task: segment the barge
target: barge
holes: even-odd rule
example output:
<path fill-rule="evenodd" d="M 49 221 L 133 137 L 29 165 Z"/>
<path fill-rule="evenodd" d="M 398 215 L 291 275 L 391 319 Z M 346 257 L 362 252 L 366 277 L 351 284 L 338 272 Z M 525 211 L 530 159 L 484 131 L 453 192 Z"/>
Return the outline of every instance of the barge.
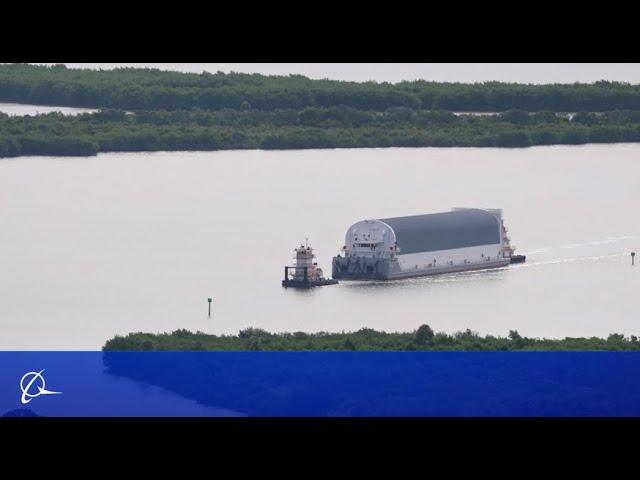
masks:
<path fill-rule="evenodd" d="M 388 280 L 465 271 L 503 267 L 513 263 L 525 262 L 524 255 L 514 255 L 515 249 L 511 244 L 502 216 L 501 209 L 455 208 L 448 212 L 412 216 L 362 220 L 349 227 L 341 253 L 332 259 L 332 278 L 337 279 L 374 280 Z"/>

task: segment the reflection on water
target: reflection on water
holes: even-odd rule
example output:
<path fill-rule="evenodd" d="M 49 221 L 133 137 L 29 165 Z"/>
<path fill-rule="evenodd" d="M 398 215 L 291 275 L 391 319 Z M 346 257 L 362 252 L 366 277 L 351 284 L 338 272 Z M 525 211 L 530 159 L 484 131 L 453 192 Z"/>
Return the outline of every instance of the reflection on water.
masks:
<path fill-rule="evenodd" d="M 452 283 L 501 280 L 505 274 L 505 270 L 510 267 L 502 267 L 489 270 L 483 270 L 463 272 L 459 272 L 444 274 L 386 281 L 343 281 L 344 288 L 348 288 L 356 290 L 395 289 L 422 289 L 432 285 Z"/>
<path fill-rule="evenodd" d="M 351 331 L 365 327 L 389 331 L 410 331 L 427 322 L 435 331 L 452 332 L 469 328 L 482 334 L 507 335 L 510 329 L 533 337 L 606 336 L 613 332 L 640 334 L 636 297 L 640 287 L 640 266 L 630 267 L 629 251 L 640 251 L 640 226 L 631 207 L 640 204 L 640 144 L 622 144 L 498 149 L 451 148 L 306 150 L 297 151 L 172 152 L 103 154 L 89 158 L 26 157 L 0 162 L 0 349 L 99 349 L 112 335 L 138 331 L 163 332 L 182 328 L 226 335 L 251 326 L 273 331 Z M 331 270 L 331 260 L 343 244 L 346 228 L 357 220 L 444 211 L 454 207 L 502 208 L 509 234 L 519 253 L 527 255 L 527 263 L 497 269 L 383 282 L 347 282 L 306 291 L 282 288 L 283 265 L 290 263 L 293 248 L 308 237 L 325 272 Z M 214 298 L 209 319 L 207 297 Z"/>

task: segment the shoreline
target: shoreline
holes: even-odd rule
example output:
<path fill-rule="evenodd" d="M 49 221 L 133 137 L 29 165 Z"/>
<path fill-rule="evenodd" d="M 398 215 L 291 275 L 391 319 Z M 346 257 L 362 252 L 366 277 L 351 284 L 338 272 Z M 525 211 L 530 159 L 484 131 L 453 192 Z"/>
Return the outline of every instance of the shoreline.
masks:
<path fill-rule="evenodd" d="M 427 325 L 422 325 L 412 332 L 388 332 L 365 328 L 352 332 L 319 332 L 315 333 L 293 332 L 272 333 L 258 328 L 249 328 L 242 330 L 236 335 L 218 335 L 193 332 L 182 329 L 167 333 L 130 333 L 125 336 L 117 335 L 106 342 L 101 350 L 106 351 L 313 351 L 480 351 L 506 352 L 511 351 L 640 351 L 640 342 L 637 336 L 612 333 L 607 338 L 593 337 L 566 337 L 562 339 L 533 338 L 523 337 L 515 330 L 510 330 L 507 336 L 503 337 L 490 335 L 482 336 L 468 329 L 450 334 L 443 332 L 435 332 Z"/>

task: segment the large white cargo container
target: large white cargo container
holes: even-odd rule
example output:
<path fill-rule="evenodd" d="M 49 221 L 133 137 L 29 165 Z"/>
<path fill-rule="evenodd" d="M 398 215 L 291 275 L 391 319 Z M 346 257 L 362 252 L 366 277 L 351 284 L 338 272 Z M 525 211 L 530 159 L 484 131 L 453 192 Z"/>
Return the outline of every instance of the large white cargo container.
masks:
<path fill-rule="evenodd" d="M 458 208 L 447 212 L 403 217 L 363 220 L 352 225 L 347 231 L 342 252 L 333 259 L 332 271 L 334 279 L 379 279 L 383 280 L 506 266 L 511 262 L 514 251 L 503 223 L 502 210 L 492 209 Z"/>

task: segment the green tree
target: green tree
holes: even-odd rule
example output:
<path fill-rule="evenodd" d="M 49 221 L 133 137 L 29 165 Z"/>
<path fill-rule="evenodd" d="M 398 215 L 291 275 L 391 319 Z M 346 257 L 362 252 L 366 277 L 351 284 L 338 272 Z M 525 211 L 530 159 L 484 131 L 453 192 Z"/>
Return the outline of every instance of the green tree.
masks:
<path fill-rule="evenodd" d="M 609 343 L 622 343 L 626 340 L 623 334 L 613 333 L 608 336 L 607 341 Z"/>
<path fill-rule="evenodd" d="M 434 333 L 429 325 L 423 324 L 417 329 L 415 337 L 415 341 L 417 345 L 422 346 L 429 344 L 433 341 L 434 337 Z"/>

